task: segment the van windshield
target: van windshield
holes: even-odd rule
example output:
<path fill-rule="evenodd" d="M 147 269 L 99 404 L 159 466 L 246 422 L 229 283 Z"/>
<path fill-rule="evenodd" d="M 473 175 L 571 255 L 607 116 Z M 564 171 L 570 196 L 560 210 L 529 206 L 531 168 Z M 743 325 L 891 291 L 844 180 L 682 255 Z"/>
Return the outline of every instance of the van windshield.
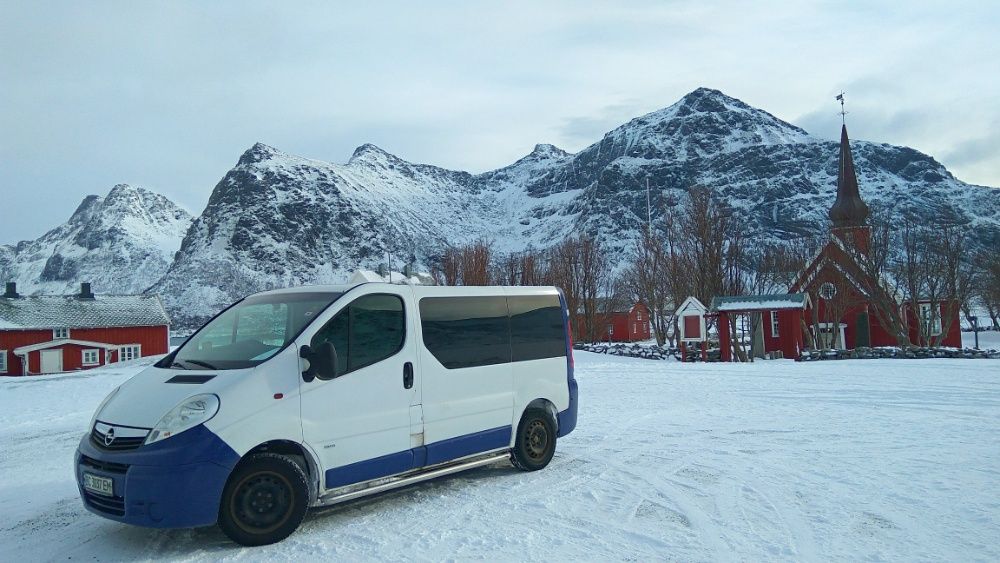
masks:
<path fill-rule="evenodd" d="M 330 292 L 314 292 L 262 295 L 248 297 L 213 319 L 182 345 L 173 357 L 169 367 L 184 369 L 238 369 L 256 366 L 270 358 L 286 346 L 322 311 L 343 294 Z"/>

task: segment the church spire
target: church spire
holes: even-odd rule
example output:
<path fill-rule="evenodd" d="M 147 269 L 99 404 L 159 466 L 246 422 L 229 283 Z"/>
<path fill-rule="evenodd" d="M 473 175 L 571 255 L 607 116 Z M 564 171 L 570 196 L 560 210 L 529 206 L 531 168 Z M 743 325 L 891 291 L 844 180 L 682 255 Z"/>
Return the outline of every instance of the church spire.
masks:
<path fill-rule="evenodd" d="M 833 223 L 834 228 L 843 228 L 856 227 L 865 225 L 870 210 L 860 196 L 857 179 L 845 124 L 842 128 L 837 186 L 837 197 L 829 212 L 829 216 Z"/>

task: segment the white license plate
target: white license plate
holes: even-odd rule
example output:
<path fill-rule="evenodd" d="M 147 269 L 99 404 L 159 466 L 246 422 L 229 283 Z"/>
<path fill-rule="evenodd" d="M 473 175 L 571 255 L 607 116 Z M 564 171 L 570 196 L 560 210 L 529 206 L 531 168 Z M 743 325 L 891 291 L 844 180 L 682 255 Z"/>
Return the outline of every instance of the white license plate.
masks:
<path fill-rule="evenodd" d="M 85 489 L 94 493 L 109 496 L 113 496 L 113 479 L 98 476 L 87 473 L 83 473 L 83 484 Z"/>

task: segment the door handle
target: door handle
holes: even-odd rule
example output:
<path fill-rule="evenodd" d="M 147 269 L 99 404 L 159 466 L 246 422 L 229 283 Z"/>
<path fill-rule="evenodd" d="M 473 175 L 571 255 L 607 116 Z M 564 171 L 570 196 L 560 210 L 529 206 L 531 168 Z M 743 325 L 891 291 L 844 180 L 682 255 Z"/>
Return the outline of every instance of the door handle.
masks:
<path fill-rule="evenodd" d="M 413 366 L 411 362 L 405 362 L 403 368 L 403 383 L 405 389 L 412 389 L 414 381 L 414 377 Z"/>

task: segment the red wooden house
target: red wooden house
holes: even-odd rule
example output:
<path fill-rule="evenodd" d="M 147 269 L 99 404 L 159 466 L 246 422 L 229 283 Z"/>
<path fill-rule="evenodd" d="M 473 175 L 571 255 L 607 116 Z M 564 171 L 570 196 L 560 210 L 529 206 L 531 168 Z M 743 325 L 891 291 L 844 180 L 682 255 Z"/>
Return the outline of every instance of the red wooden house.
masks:
<path fill-rule="evenodd" d="M 609 301 L 601 300 L 598 307 L 602 312 L 595 314 L 595 324 L 597 332 L 596 340 L 607 342 L 633 342 L 647 340 L 651 337 L 650 319 L 648 308 L 641 302 L 633 304 L 628 310 L 603 311 Z M 579 314 L 576 319 L 577 334 L 585 334 L 583 315 Z"/>
<path fill-rule="evenodd" d="M 159 298 L 154 295 L 136 295 L 124 296 L 94 295 L 87 283 L 82 284 L 80 294 L 69 296 L 19 296 L 14 283 L 7 283 L 5 292 L 0 299 L 0 375 L 14 376 L 73 371 L 169 352 L 169 318 Z"/>

